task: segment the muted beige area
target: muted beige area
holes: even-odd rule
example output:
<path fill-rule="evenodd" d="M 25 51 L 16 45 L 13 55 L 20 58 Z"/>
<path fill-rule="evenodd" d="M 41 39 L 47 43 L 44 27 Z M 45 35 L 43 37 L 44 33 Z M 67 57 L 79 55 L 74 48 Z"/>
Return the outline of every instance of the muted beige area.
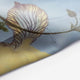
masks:
<path fill-rule="evenodd" d="M 42 52 L 38 50 L 31 46 L 30 47 L 30 42 L 33 40 L 29 39 L 26 39 L 28 40 L 25 40 L 21 46 L 22 47 L 16 48 L 18 49 L 13 49 L 9 47 L 0 46 L 0 75 L 2 75 L 8 72 L 20 67 L 33 62 L 41 59 L 42 58 L 49 56 L 50 55 L 44 52 Z"/>

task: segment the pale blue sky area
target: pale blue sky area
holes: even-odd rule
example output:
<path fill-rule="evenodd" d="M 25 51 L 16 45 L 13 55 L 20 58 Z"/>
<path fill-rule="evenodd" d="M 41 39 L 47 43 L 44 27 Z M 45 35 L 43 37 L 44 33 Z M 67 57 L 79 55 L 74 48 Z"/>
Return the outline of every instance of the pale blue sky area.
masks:
<path fill-rule="evenodd" d="M 76 11 L 80 11 L 80 0 L 2 0 L 0 1 L 0 11 L 2 13 L 2 15 L 6 15 L 7 12 L 11 7 L 13 7 L 15 1 L 20 2 L 20 3 L 25 3 L 25 4 L 35 4 L 43 9 L 47 12 L 48 16 L 51 18 L 51 17 L 59 17 L 60 16 L 66 15 L 66 9 L 71 9 Z M 5 12 L 5 13 L 4 13 Z M 4 14 L 3 13 L 4 13 Z"/>
<path fill-rule="evenodd" d="M 49 19 L 49 21 L 48 30 L 49 28 L 51 32 L 52 29 L 52 32 L 57 31 L 61 31 L 65 30 L 70 29 L 70 24 L 72 20 L 73 19 L 71 19 L 68 17 L 66 9 L 69 9 L 74 11 L 78 13 L 79 15 L 80 13 L 80 0 L 1 0 L 0 3 L 0 15 L 4 16 L 2 17 L 7 17 L 7 13 L 9 9 L 11 9 L 14 5 L 14 1 L 15 1 L 26 4 L 34 4 L 45 10 L 48 15 Z M 72 42 L 76 40 L 79 40 L 80 38 L 80 33 L 78 32 L 72 32 L 67 34 L 53 35 L 45 36 L 43 35 L 38 38 L 32 45 L 36 48 L 42 51 L 52 54 L 60 50 L 64 47 L 71 43 Z M 0 31 L 0 41 L 4 40 L 12 36 L 12 32 L 4 33 L 6 32 Z M 2 35 L 3 33 L 3 37 Z"/>

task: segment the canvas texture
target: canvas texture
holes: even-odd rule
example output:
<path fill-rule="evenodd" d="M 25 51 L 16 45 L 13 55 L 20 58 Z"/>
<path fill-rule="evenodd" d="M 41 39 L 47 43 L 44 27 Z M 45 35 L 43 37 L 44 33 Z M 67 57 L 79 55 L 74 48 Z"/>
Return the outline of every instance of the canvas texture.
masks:
<path fill-rule="evenodd" d="M 2 75 L 18 68 L 31 63 L 39 60 L 52 55 L 59 51 L 63 49 L 74 42 L 80 40 L 80 1 L 78 0 L 1 0 L 0 3 L 0 75 Z"/>

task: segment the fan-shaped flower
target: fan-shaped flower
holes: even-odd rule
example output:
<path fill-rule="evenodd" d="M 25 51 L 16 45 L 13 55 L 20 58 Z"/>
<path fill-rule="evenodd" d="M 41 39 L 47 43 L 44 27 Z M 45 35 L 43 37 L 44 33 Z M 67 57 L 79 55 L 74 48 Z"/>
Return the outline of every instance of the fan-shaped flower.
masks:
<path fill-rule="evenodd" d="M 42 32 L 46 29 L 45 28 L 48 24 L 48 17 L 45 11 L 35 5 L 29 4 L 21 4 L 17 2 L 15 2 L 15 6 L 11 9 L 8 11 L 8 15 L 7 20 L 12 23 L 17 25 L 24 29 L 30 30 L 31 31 Z M 12 44 L 16 47 L 17 45 L 18 47 L 20 43 L 21 44 L 24 38 L 33 38 L 34 41 L 38 36 L 39 38 L 40 34 L 35 34 L 27 32 L 11 26 L 9 24 L 9 26 L 13 31 L 14 29 L 14 39 Z"/>

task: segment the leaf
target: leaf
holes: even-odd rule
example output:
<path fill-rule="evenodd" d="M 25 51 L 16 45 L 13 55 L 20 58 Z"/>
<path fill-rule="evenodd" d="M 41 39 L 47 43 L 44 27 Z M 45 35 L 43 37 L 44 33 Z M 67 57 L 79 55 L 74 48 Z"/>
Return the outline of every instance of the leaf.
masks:
<path fill-rule="evenodd" d="M 75 12 L 68 9 L 67 8 L 68 15 L 71 17 L 76 17 L 77 15 Z"/>
<path fill-rule="evenodd" d="M 73 30 L 80 32 L 80 25 L 79 27 L 77 27 Z"/>
<path fill-rule="evenodd" d="M 0 30 L 3 30 L 4 32 L 8 32 L 8 30 L 5 26 L 5 23 L 4 22 L 0 22 Z"/>
<path fill-rule="evenodd" d="M 4 27 L 0 26 L 0 30 L 3 30 L 4 32 L 8 32 L 8 29 Z"/>

